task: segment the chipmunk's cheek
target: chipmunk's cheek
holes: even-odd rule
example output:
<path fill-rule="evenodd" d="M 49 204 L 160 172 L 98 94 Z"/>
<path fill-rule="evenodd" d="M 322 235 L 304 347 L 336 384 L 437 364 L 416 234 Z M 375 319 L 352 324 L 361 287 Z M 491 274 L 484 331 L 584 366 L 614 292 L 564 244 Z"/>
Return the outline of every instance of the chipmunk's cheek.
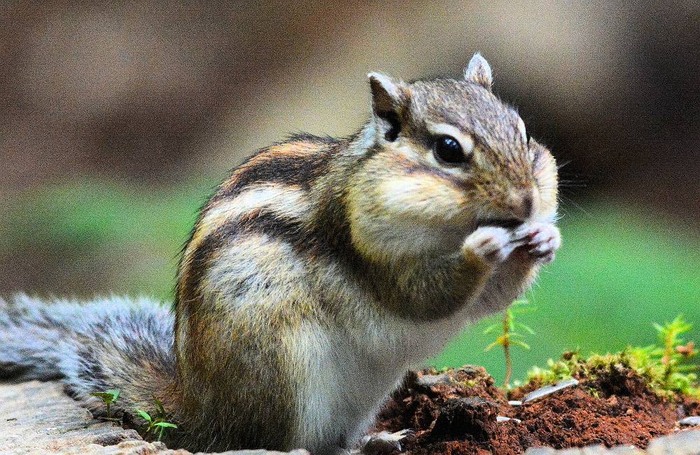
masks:
<path fill-rule="evenodd" d="M 462 208 L 465 204 L 464 193 L 452 184 L 437 176 L 420 173 L 388 180 L 379 185 L 377 189 L 377 195 L 381 200 L 385 210 L 400 218 L 428 224 L 437 223 L 441 224 L 453 220 L 458 221 L 462 213 Z"/>
<path fill-rule="evenodd" d="M 350 231 L 353 244 L 365 256 L 378 260 L 383 260 L 390 256 L 397 256 L 441 252 L 456 251 L 467 233 L 465 227 L 464 214 L 461 208 L 463 193 L 431 175 L 409 175 L 393 176 L 377 183 L 371 182 L 353 187 L 348 199 L 348 215 L 350 222 Z"/>

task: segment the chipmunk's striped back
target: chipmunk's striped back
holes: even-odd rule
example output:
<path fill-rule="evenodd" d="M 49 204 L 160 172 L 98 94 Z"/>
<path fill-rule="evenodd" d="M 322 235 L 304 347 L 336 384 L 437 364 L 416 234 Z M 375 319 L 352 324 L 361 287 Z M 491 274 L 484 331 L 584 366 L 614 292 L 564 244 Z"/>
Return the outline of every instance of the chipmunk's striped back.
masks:
<path fill-rule="evenodd" d="M 318 179 L 329 172 L 333 155 L 337 153 L 341 142 L 330 138 L 324 138 L 308 135 L 300 135 L 290 138 L 289 142 L 281 143 L 263 149 L 249 158 L 235 170 L 203 208 L 183 254 L 179 271 L 177 290 L 177 304 L 194 305 L 201 296 L 201 283 L 202 275 L 211 263 L 213 255 L 225 244 L 252 233 L 269 235 L 275 237 L 283 236 L 299 250 L 314 241 L 309 234 L 308 228 L 314 215 L 311 198 L 311 188 Z"/>

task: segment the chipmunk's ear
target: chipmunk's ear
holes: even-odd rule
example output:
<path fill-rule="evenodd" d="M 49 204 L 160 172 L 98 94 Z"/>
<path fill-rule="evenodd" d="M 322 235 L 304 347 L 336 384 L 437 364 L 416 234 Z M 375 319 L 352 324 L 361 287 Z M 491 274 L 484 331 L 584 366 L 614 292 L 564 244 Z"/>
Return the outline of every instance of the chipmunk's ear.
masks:
<path fill-rule="evenodd" d="M 377 121 L 378 132 L 382 134 L 387 141 L 394 141 L 397 137 L 401 130 L 400 115 L 402 108 L 406 102 L 408 97 L 406 88 L 403 82 L 394 80 L 388 76 L 375 72 L 368 74 L 372 97 L 372 102 L 373 112 Z"/>
<path fill-rule="evenodd" d="M 490 65 L 482 55 L 478 52 L 474 54 L 464 72 L 464 76 L 465 80 L 478 84 L 491 91 L 492 81 L 492 71 Z"/>

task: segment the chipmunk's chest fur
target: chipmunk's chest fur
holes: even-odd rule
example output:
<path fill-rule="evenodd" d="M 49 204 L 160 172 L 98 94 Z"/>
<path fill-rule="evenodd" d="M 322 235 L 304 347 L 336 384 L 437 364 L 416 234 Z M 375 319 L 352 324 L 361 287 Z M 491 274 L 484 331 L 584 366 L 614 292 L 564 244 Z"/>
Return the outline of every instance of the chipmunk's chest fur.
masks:
<path fill-rule="evenodd" d="M 380 404 L 398 387 L 408 370 L 418 367 L 429 357 L 436 355 L 448 340 L 458 332 L 464 323 L 466 317 L 459 313 L 440 321 L 420 322 L 402 318 L 376 310 L 378 303 L 351 284 L 336 284 L 327 288 L 338 295 L 346 292 L 354 297 L 353 301 L 348 300 L 344 320 L 336 324 L 309 322 L 290 332 L 288 338 L 290 345 L 294 346 L 292 354 L 304 368 L 297 379 L 301 389 L 297 399 L 297 408 L 301 416 L 297 432 L 299 445 L 309 447 L 309 443 L 316 440 L 339 441 L 340 447 L 356 439 L 371 424 Z"/>

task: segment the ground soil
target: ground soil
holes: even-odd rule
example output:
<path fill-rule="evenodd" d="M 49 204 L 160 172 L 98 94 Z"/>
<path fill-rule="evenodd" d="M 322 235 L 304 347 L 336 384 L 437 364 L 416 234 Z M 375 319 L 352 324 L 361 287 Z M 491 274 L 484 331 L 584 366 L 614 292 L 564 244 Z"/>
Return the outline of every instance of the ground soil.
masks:
<path fill-rule="evenodd" d="M 647 388 L 645 381 L 631 370 L 623 368 L 597 375 L 596 379 L 579 378 L 579 384 L 519 406 L 510 404 L 508 400 L 519 400 L 528 392 L 539 387 L 536 383 L 513 391 L 508 396 L 494 385 L 494 381 L 482 367 L 465 367 L 461 369 L 442 372 L 430 370 L 410 374 L 401 389 L 394 394 L 378 418 L 376 430 L 393 432 L 408 429 L 414 433 L 402 442 L 402 452 L 409 454 L 495 454 L 504 455 L 524 453 L 527 448 L 545 446 L 556 448 L 565 448 L 601 444 L 609 447 L 624 444 L 645 448 L 652 438 L 678 431 L 678 420 L 687 416 L 700 414 L 700 402 L 685 398 L 668 399 L 660 397 Z M 505 420 L 498 417 L 507 417 L 512 420 Z"/>

